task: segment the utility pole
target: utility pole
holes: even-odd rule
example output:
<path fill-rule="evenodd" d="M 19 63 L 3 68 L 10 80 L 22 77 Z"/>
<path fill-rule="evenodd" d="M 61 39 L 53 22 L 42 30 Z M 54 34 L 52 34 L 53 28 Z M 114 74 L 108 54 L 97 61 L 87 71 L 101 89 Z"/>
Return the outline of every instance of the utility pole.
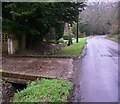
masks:
<path fill-rule="evenodd" d="M 79 28 L 78 30 L 79 25 L 78 27 L 79 23 L 79 13 L 78 11 L 78 15 L 77 24 L 77 32 L 76 36 L 77 34 L 76 39 L 76 43 L 78 43 L 78 34 Z M 78 9 L 78 4 L 77 6 L 77 11 Z"/>
<path fill-rule="evenodd" d="M 78 25 L 78 20 L 77 23 L 77 34 L 76 39 L 76 43 L 78 43 L 78 30 L 79 32 Z"/>

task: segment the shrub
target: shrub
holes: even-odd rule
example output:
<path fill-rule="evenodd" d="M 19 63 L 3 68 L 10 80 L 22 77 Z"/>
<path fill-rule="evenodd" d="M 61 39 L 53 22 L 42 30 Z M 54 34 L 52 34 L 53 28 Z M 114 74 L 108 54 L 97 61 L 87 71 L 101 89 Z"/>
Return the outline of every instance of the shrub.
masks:
<path fill-rule="evenodd" d="M 68 35 L 64 35 L 63 38 L 64 40 L 68 40 L 69 38 L 69 36 Z"/>
<path fill-rule="evenodd" d="M 73 86 L 71 82 L 67 80 L 51 79 L 43 79 L 39 80 L 33 81 L 30 83 L 29 82 L 27 88 L 19 92 L 15 93 L 14 97 L 13 98 L 13 102 L 66 102 L 68 101 L 68 97 L 70 93 L 69 91 L 73 88 Z"/>
<path fill-rule="evenodd" d="M 51 40 L 50 43 L 56 44 L 57 42 L 57 40 Z"/>
<path fill-rule="evenodd" d="M 53 55 L 54 54 L 60 51 L 62 47 L 60 44 L 52 44 L 50 49 L 49 54 Z"/>
<path fill-rule="evenodd" d="M 116 33 L 116 34 L 120 34 L 120 29 L 118 29 Z"/>
<path fill-rule="evenodd" d="M 64 43 L 64 39 L 62 38 L 58 40 L 58 43 Z"/>

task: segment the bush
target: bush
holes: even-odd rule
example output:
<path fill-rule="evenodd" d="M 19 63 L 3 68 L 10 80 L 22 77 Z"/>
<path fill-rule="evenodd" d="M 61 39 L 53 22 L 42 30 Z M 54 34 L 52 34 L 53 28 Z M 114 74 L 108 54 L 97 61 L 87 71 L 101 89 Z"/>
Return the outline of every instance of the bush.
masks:
<path fill-rule="evenodd" d="M 49 54 L 52 55 L 59 52 L 60 51 L 62 47 L 58 44 L 52 44 L 50 50 L 49 49 Z"/>
<path fill-rule="evenodd" d="M 116 34 L 120 34 L 120 29 L 115 30 L 112 34 L 112 35 Z"/>
<path fill-rule="evenodd" d="M 64 43 L 64 41 L 62 37 L 61 39 L 57 40 L 52 40 L 49 42 L 53 44 Z"/>
<path fill-rule="evenodd" d="M 73 87 L 72 83 L 71 82 L 67 80 L 51 79 L 43 79 L 39 80 L 33 81 L 30 83 L 29 82 L 27 88 L 19 92 L 15 93 L 14 97 L 13 98 L 13 102 L 67 102 L 68 100 L 68 99 L 70 92 L 69 92 Z"/>
<path fill-rule="evenodd" d="M 50 43 L 55 44 L 57 43 L 57 40 L 51 40 Z"/>
<path fill-rule="evenodd" d="M 45 39 L 47 40 L 51 40 L 54 39 L 52 40 L 56 39 L 56 35 L 54 34 L 49 34 L 45 36 Z"/>
<path fill-rule="evenodd" d="M 116 34 L 120 34 L 120 29 L 118 29 L 116 33 Z"/>
<path fill-rule="evenodd" d="M 66 40 L 70 39 L 69 38 L 69 36 L 67 35 L 63 35 L 63 39 Z"/>
<path fill-rule="evenodd" d="M 58 40 L 58 43 L 64 43 L 64 39 L 62 38 Z"/>

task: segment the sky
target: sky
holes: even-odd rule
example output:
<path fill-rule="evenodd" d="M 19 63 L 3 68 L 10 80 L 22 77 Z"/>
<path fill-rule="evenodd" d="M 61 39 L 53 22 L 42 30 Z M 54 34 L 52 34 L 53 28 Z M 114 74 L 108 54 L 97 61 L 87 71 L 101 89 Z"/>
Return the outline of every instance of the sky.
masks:
<path fill-rule="evenodd" d="M 85 0 L 0 0 L 1 1 L 20 1 L 18 2 L 23 1 L 23 2 L 28 1 L 26 2 L 35 1 L 39 1 L 37 2 L 44 1 L 42 2 L 49 1 L 62 1 L 67 2 L 72 1 L 76 1 L 81 2 L 79 1 L 83 1 Z M 104 2 L 116 2 L 120 1 L 120 0 L 87 0 L 85 1 L 91 2 L 99 2 L 97 1 Z"/>
<path fill-rule="evenodd" d="M 120 1 L 120 0 L 86 0 L 89 2 L 116 2 Z"/>

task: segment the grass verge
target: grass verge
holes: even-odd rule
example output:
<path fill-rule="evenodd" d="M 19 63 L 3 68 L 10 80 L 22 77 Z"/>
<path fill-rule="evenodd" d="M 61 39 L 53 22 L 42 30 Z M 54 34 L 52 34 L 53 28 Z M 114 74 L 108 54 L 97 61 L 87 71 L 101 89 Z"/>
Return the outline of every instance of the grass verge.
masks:
<path fill-rule="evenodd" d="M 120 44 L 120 35 L 119 37 L 120 34 L 115 34 L 113 35 L 108 35 L 106 38 L 110 40 L 114 41 Z"/>
<path fill-rule="evenodd" d="M 79 55 L 81 53 L 84 46 L 86 42 L 87 38 L 79 38 L 79 42 L 77 43 L 76 44 L 76 39 L 73 40 L 73 44 L 71 46 L 63 47 L 61 50 L 60 54 L 63 55 Z"/>
<path fill-rule="evenodd" d="M 69 98 L 70 91 L 72 88 L 73 87 L 72 82 L 71 82 L 67 80 L 51 79 L 43 79 L 39 80 L 33 81 L 29 83 L 28 84 L 27 88 L 19 92 L 15 93 L 14 97 L 13 98 L 13 103 L 16 102 L 33 102 L 32 104 L 36 102 L 67 102 L 68 100 L 68 96 Z"/>

